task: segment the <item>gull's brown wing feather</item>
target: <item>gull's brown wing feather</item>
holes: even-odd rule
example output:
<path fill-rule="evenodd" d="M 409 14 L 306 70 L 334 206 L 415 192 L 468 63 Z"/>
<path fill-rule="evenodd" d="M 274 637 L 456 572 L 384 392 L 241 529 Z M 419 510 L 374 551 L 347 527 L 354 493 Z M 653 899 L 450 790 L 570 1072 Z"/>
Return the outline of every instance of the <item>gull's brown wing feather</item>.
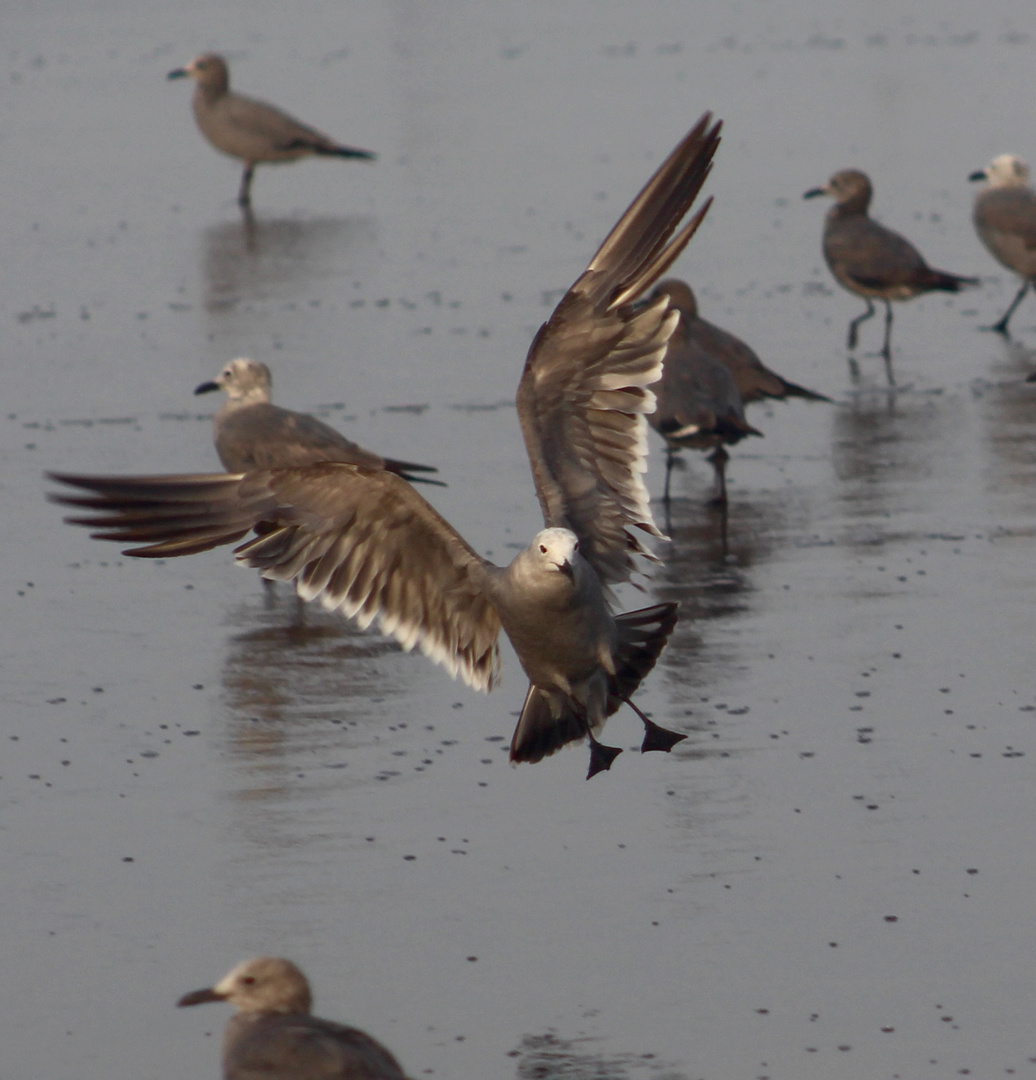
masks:
<path fill-rule="evenodd" d="M 188 554 L 239 540 L 252 530 L 257 534 L 234 550 L 236 559 L 272 579 L 294 581 L 299 595 L 355 619 L 363 628 L 374 622 L 407 650 L 416 648 L 476 689 L 490 689 L 497 674 L 499 619 L 485 592 L 486 563 L 408 483 L 391 473 L 343 463 L 324 463 L 305 467 L 263 470 L 243 475 L 191 475 L 156 477 L 98 477 L 52 474 L 50 478 L 90 494 L 50 496 L 54 502 L 91 511 L 65 520 L 92 529 L 95 538 L 139 545 L 124 552 L 129 555 L 155 558 Z"/>
<path fill-rule="evenodd" d="M 572 529 L 580 539 L 580 549 L 606 585 L 627 580 L 636 568 L 634 554 L 651 555 L 632 529 L 658 536 L 641 476 L 646 467 L 647 442 L 644 415 L 654 411 L 654 397 L 648 387 L 660 378 L 666 345 L 678 319 L 665 298 L 638 311 L 631 304 L 662 275 L 686 245 L 708 208 L 707 202 L 674 238 L 675 233 L 707 177 L 719 138 L 719 125 L 707 113 L 666 159 L 638 195 L 534 339 L 516 397 L 519 415 L 545 522 Z"/>

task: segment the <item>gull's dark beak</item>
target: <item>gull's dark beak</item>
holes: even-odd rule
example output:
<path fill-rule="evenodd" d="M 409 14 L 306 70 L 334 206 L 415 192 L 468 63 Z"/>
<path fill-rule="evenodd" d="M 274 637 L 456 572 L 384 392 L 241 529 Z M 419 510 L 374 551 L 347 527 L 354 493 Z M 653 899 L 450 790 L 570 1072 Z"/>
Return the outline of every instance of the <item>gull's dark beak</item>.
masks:
<path fill-rule="evenodd" d="M 809 199 L 827 194 L 826 190 L 820 186 L 806 191 L 803 195 L 803 199 Z"/>
<path fill-rule="evenodd" d="M 571 564 L 567 559 L 562 564 L 558 565 L 558 570 L 572 581 L 574 581 L 574 570 Z"/>
<path fill-rule="evenodd" d="M 987 178 L 984 170 L 979 170 L 969 174 L 968 180 L 973 182 L 985 180 Z"/>
<path fill-rule="evenodd" d="M 216 992 L 213 988 L 207 988 L 188 993 L 180 998 L 177 1003 L 177 1007 L 187 1007 L 205 1003 L 221 1001 L 227 1000 L 224 995 Z"/>
<path fill-rule="evenodd" d="M 217 382 L 213 381 L 208 381 L 198 386 L 194 391 L 194 395 L 199 395 L 212 392 L 219 391 L 221 388 Z"/>
<path fill-rule="evenodd" d="M 185 67 L 181 67 L 168 72 L 167 79 L 171 80 L 188 77 L 189 73 Z"/>

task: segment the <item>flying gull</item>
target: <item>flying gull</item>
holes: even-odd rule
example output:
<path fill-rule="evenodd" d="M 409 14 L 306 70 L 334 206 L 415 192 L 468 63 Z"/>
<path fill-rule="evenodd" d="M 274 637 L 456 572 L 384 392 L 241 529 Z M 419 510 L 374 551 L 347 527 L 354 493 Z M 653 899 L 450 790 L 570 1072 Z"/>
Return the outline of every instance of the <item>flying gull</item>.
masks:
<path fill-rule="evenodd" d="M 230 91 L 228 66 L 224 56 L 205 52 L 187 65 L 169 72 L 167 79 L 192 78 L 196 83 L 192 104 L 197 125 L 210 144 L 218 150 L 245 163 L 238 196 L 239 205 L 246 207 L 251 203 L 250 190 L 255 168 L 258 164 L 290 162 L 311 155 L 374 160 L 376 155 L 369 151 L 341 145 L 322 133 L 296 120 L 272 105 Z"/>
<path fill-rule="evenodd" d="M 885 359 L 890 381 L 892 382 L 890 339 L 893 318 L 891 301 L 906 300 L 934 290 L 957 293 L 964 285 L 978 285 L 978 279 L 959 276 L 929 267 L 918 251 L 908 240 L 870 218 L 867 213 L 872 196 L 871 181 L 862 171 L 848 169 L 835 173 L 826 185 L 806 191 L 803 197 L 807 199 L 823 195 L 831 195 L 836 201 L 826 214 L 823 238 L 824 257 L 834 277 L 845 289 L 866 300 L 867 310 L 849 323 L 847 346 L 850 350 L 856 348 L 858 325 L 875 314 L 872 299 L 882 299 L 886 308 L 885 333 L 881 354 Z"/>
<path fill-rule="evenodd" d="M 364 449 L 315 417 L 271 404 L 272 376 L 264 363 L 245 358 L 238 358 L 231 361 L 215 379 L 198 385 L 195 395 L 223 390 L 228 397 L 214 417 L 213 434 L 217 454 L 228 473 L 242 473 L 265 468 L 307 465 L 322 461 L 340 461 L 393 472 L 407 480 L 440 483 L 414 473 L 438 472 L 434 467 L 386 458 Z"/>
<path fill-rule="evenodd" d="M 213 476 L 115 477 L 55 475 L 51 478 L 91 494 L 53 496 L 58 502 L 92 511 L 68 522 L 91 527 L 96 538 L 140 544 L 126 553 L 147 558 L 190 554 L 256 534 L 235 549 L 237 560 L 276 580 L 294 580 L 299 595 L 393 635 L 406 650 L 415 647 L 475 688 L 490 689 L 497 673 L 499 629 L 506 630 L 531 684 L 510 746 L 511 761 L 536 761 L 585 736 L 592 750 L 588 777 L 608 767 L 620 750 L 598 743 L 595 733 L 625 700 L 646 726 L 642 750 L 668 750 L 684 736 L 657 727 L 629 699 L 655 662 L 676 622 L 676 604 L 665 603 L 614 616 L 609 586 L 631 580 L 639 555 L 652 556 L 640 537 L 661 535 L 653 522 L 642 477 L 647 451 L 645 416 L 656 407 L 650 386 L 658 381 L 668 340 L 679 321 L 665 296 L 638 310 L 633 303 L 660 278 L 685 247 L 708 209 L 708 201 L 680 228 L 710 170 L 721 126 L 706 113 L 651 177 L 533 340 L 518 387 L 517 409 L 546 526 L 506 568 L 485 560 L 408 484 L 392 473 L 338 462 Z"/>
<path fill-rule="evenodd" d="M 241 963 L 213 987 L 195 991 L 180 998 L 176 1005 L 183 1007 L 224 1000 L 238 1008 L 225 1027 L 222 1051 L 223 1080 L 407 1080 L 395 1057 L 382 1045 L 363 1031 L 311 1015 L 312 997 L 309 983 L 302 971 L 289 960 L 264 956 Z"/>
<path fill-rule="evenodd" d="M 988 328 L 1007 336 L 1009 320 L 1036 278 L 1036 193 L 1029 184 L 1030 172 L 1028 165 L 1013 155 L 1005 154 L 997 157 L 984 169 L 971 174 L 970 181 L 988 181 L 977 195 L 974 203 L 973 220 L 979 237 L 988 250 L 1001 264 L 1021 277 L 1022 284 L 1015 298 L 999 321 Z"/>

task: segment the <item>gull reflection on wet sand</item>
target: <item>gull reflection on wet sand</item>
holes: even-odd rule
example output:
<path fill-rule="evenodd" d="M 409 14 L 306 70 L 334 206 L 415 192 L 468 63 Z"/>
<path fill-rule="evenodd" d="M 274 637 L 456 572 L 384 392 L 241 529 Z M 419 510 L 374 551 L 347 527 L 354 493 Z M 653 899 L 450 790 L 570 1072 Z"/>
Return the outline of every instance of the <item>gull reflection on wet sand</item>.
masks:
<path fill-rule="evenodd" d="M 204 284 L 205 308 L 212 313 L 234 310 L 243 302 L 258 302 L 289 285 L 292 300 L 307 283 L 322 283 L 343 273 L 341 262 L 344 253 L 350 250 L 369 251 L 377 237 L 375 219 L 367 216 L 303 218 L 266 218 L 247 215 L 244 221 L 229 220 L 208 226 L 201 234 L 201 277 Z"/>
<path fill-rule="evenodd" d="M 255 597 L 227 613 L 225 624 L 238 630 L 228 635 L 222 674 L 222 703 L 226 711 L 227 745 L 239 775 L 237 791 L 240 798 L 273 800 L 311 798 L 327 787 L 373 780 L 387 775 L 383 753 L 372 759 L 381 766 L 370 772 L 371 756 L 366 754 L 363 777 L 350 769 L 355 751 L 383 747 L 388 755 L 397 733 L 406 729 L 408 722 L 399 720 L 398 695 L 411 693 L 412 671 L 396 643 L 359 628 L 314 606 L 300 606 L 291 590 L 280 588 Z"/>
<path fill-rule="evenodd" d="M 525 1035 L 518 1048 L 511 1052 L 511 1056 L 517 1059 L 516 1076 L 517 1080 L 605 1080 L 630 1080 L 635 1077 L 657 1077 L 661 1080 L 686 1080 L 687 1074 L 658 1059 L 652 1054 L 596 1054 L 586 1048 L 595 1041 L 593 1037 L 566 1039 L 553 1032 L 548 1032 L 542 1035 Z"/>
<path fill-rule="evenodd" d="M 1036 349 L 1028 348 L 1020 342 L 991 339 L 989 351 L 993 361 L 982 370 L 985 377 L 972 383 L 971 392 L 976 402 L 983 430 L 983 440 L 987 453 L 984 468 L 988 494 L 998 513 L 1003 512 L 1012 520 L 1009 526 L 1004 522 L 997 523 L 1016 532 L 1020 527 L 1032 536 L 1032 520 L 1036 512 L 1036 439 L 1033 434 L 1033 420 L 1036 415 L 1036 384 L 1025 381 L 1036 368 Z"/>
<path fill-rule="evenodd" d="M 658 666 L 665 672 L 665 694 L 671 703 L 667 716 L 691 734 L 680 755 L 698 757 L 727 752 L 727 741 L 717 736 L 717 714 L 727 711 L 726 703 L 713 703 L 711 687 L 736 680 L 738 666 L 744 662 L 738 629 L 739 621 L 754 614 L 756 590 L 754 571 L 779 553 L 792 535 L 808 523 L 808 510 L 801 497 L 791 498 L 786 493 L 754 491 L 730 502 L 729 543 L 723 539 L 722 508 L 703 505 L 693 498 L 675 500 L 669 526 L 670 543 L 662 550 L 663 565 L 654 569 L 653 592 L 658 599 L 680 603 L 680 619 Z"/>

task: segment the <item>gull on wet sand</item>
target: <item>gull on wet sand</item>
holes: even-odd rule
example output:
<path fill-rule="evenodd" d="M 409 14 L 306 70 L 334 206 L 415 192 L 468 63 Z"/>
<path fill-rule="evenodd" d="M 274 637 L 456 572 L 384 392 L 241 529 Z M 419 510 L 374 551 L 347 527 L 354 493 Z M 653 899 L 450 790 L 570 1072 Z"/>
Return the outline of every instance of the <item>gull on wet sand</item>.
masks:
<path fill-rule="evenodd" d="M 249 206 L 251 201 L 251 185 L 255 168 L 259 164 L 291 162 L 312 155 L 372 160 L 377 156 L 370 151 L 341 145 L 322 133 L 296 120 L 272 105 L 230 91 L 229 69 L 225 58 L 216 53 L 204 53 L 186 65 L 169 72 L 168 79 L 191 78 L 196 82 L 192 105 L 197 125 L 210 144 L 223 153 L 240 160 L 245 164 L 238 196 L 239 205 Z"/>
<path fill-rule="evenodd" d="M 181 1008 L 212 1002 L 227 1002 L 238 1008 L 225 1027 L 222 1051 L 223 1080 L 407 1080 L 404 1072 L 390 1051 L 363 1031 L 311 1015 L 312 997 L 309 983 L 302 971 L 288 959 L 263 956 L 239 964 L 213 987 L 188 993 L 176 1003 Z"/>
<path fill-rule="evenodd" d="M 763 434 L 747 422 L 743 402 L 733 375 L 725 365 L 715 358 L 696 340 L 682 332 L 686 324 L 681 320 L 670 340 L 660 381 L 653 385 L 657 408 L 647 419 L 666 442 L 666 474 L 663 500 L 668 505 L 670 498 L 670 480 L 676 452 L 687 448 L 712 451 L 708 459 L 714 466 L 717 483 L 716 504 L 725 507 L 727 502 L 725 472 L 729 456 L 725 447 L 736 443 L 746 436 Z M 660 292 L 654 303 L 668 299 L 667 292 Z"/>
<path fill-rule="evenodd" d="M 847 169 L 834 174 L 825 186 L 808 190 L 803 197 L 807 199 L 823 195 L 830 195 L 836 201 L 826 214 L 823 238 L 824 257 L 834 277 L 843 287 L 866 301 L 868 310 L 850 322 L 847 343 L 849 350 L 856 348 L 859 324 L 875 314 L 872 299 L 881 299 L 886 306 L 885 334 L 881 355 L 885 358 L 890 382 L 892 381 L 890 340 L 893 317 L 891 301 L 906 300 L 931 291 L 957 292 L 964 286 L 978 284 L 978 280 L 930 268 L 915 247 L 901 235 L 883 226 L 867 216 L 873 189 L 867 175 L 855 169 Z"/>
<path fill-rule="evenodd" d="M 675 453 L 682 448 L 712 449 L 708 459 L 715 467 L 717 482 L 716 503 L 726 505 L 727 497 L 725 474 L 729 456 L 725 448 L 750 435 L 763 434 L 747 422 L 743 406 L 762 399 L 783 399 L 794 396 L 826 402 L 831 399 L 788 381 L 765 367 L 753 350 L 737 337 L 700 317 L 693 289 L 681 279 L 668 279 L 659 283 L 649 296 L 649 302 L 667 296 L 671 309 L 679 313 L 680 321 L 668 344 L 662 378 L 654 389 L 659 406 L 648 421 L 665 438 L 667 450 L 664 501 L 669 503 L 671 474 Z"/>
<path fill-rule="evenodd" d="M 268 578 L 295 582 L 298 594 L 394 636 L 406 650 L 415 647 L 475 688 L 490 689 L 497 675 L 499 630 L 506 630 L 530 683 L 510 748 L 511 761 L 535 761 L 585 737 L 592 750 L 588 777 L 609 766 L 620 750 L 600 744 L 595 734 L 624 701 L 630 704 L 646 728 L 641 750 L 668 750 L 684 736 L 655 726 L 630 699 L 653 666 L 676 622 L 676 605 L 668 602 L 614 616 L 610 586 L 630 581 L 641 555 L 652 557 L 641 537 L 661 535 L 653 521 L 643 480 L 647 449 L 645 415 L 655 410 L 651 386 L 659 380 L 666 347 L 679 319 L 664 296 L 646 307 L 633 306 L 681 254 L 708 209 L 708 201 L 681 227 L 711 168 L 721 127 L 707 113 L 661 164 L 535 336 L 516 394 L 518 414 L 546 527 L 504 568 L 485 560 L 408 484 L 392 473 L 340 462 L 257 470 L 241 474 L 144 477 L 52 476 L 81 492 L 51 496 L 60 503 L 90 511 L 67 521 L 92 528 L 97 538 L 141 545 L 126 553 L 144 557 L 185 555 L 250 537 L 234 551 L 238 562 L 257 568 Z"/>
<path fill-rule="evenodd" d="M 975 198 L 973 220 L 979 238 L 996 260 L 1022 278 L 1022 285 L 1014 299 L 998 322 L 987 328 L 1007 336 L 1009 320 L 1036 278 L 1036 193 L 1030 185 L 1030 170 L 1028 165 L 1014 155 L 1004 154 L 997 157 L 984 169 L 971 174 L 969 180 L 986 182 Z"/>
<path fill-rule="evenodd" d="M 266 364 L 245 358 L 239 358 L 230 362 L 216 378 L 197 386 L 195 395 L 224 390 L 228 397 L 214 417 L 213 433 L 216 452 L 228 473 L 243 473 L 265 468 L 308 465 L 323 461 L 344 462 L 392 472 L 410 481 L 439 482 L 416 474 L 438 472 L 434 467 L 382 457 L 361 447 L 315 417 L 276 406 L 271 403 L 272 376 Z"/>
<path fill-rule="evenodd" d="M 763 399 L 784 400 L 791 397 L 830 403 L 830 398 L 791 382 L 766 367 L 752 349 L 738 337 L 701 317 L 694 292 L 686 282 L 678 279 L 667 279 L 656 286 L 648 298 L 653 300 L 664 294 L 669 298 L 671 308 L 679 312 L 681 322 L 669 343 L 665 361 L 665 369 L 680 365 L 683 350 L 695 347 L 722 364 L 730 371 L 743 404 L 747 405 Z"/>

